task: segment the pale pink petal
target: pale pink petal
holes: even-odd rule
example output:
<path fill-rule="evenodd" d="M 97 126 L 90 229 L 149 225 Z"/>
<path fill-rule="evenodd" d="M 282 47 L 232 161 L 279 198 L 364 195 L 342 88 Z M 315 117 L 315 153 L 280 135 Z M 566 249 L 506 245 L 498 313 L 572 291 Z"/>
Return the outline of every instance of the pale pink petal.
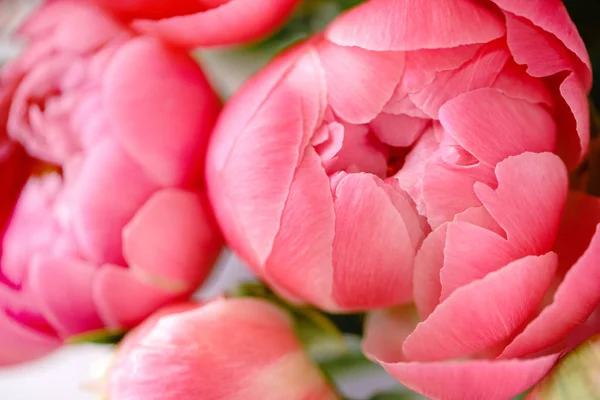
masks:
<path fill-rule="evenodd" d="M 467 222 L 474 225 L 479 226 L 488 230 L 494 232 L 500 236 L 506 238 L 506 234 L 487 210 L 484 206 L 470 208 L 461 213 L 455 215 L 454 220 L 455 221 Z"/>
<path fill-rule="evenodd" d="M 216 127 L 210 147 L 208 185 L 212 203 L 219 221 L 231 246 L 245 258 L 253 268 L 261 269 L 271 250 L 296 168 L 304 151 L 322 118 L 325 100 L 324 80 L 316 56 L 309 52 L 300 58 L 275 89 L 269 89 L 275 84 L 268 75 L 272 73 L 278 75 L 281 71 L 268 69 L 239 95 L 230 101 L 220 120 L 225 121 Z M 264 97 L 254 97 L 253 88 L 258 88 Z M 241 112 L 240 117 L 244 124 L 238 122 L 237 110 Z"/>
<path fill-rule="evenodd" d="M 562 211 L 567 198 L 568 180 L 566 168 L 558 156 L 548 153 L 535 154 L 531 153 L 525 153 L 518 156 L 508 158 L 497 165 L 496 173 L 499 187 L 495 190 L 484 184 L 476 183 L 475 191 L 483 204 L 506 233 L 508 240 L 515 248 L 528 254 L 543 254 L 551 249 L 557 236 Z"/>
<path fill-rule="evenodd" d="M 409 97 L 414 104 L 420 109 L 433 118 L 438 118 L 438 113 L 443 105 L 448 101 L 463 93 L 491 86 L 510 57 L 508 51 L 498 44 L 494 43 L 483 47 L 476 53 L 472 60 L 455 70 L 441 72 L 437 73 L 434 80 L 423 89 L 415 93 L 410 94 Z"/>
<path fill-rule="evenodd" d="M 419 228 L 406 223 L 414 220 L 410 214 L 416 214 L 416 210 L 397 207 L 396 202 L 407 201 L 400 192 L 385 189 L 385 184 L 372 175 L 364 174 L 348 174 L 337 186 L 335 197 L 335 209 L 336 215 L 333 253 L 334 273 L 333 295 L 337 303 L 346 308 L 363 309 L 390 306 L 404 302 L 412 298 L 412 266 L 416 251 L 411 241 L 410 230 Z M 408 214 L 409 218 L 405 218 L 403 214 Z"/>
<path fill-rule="evenodd" d="M 416 118 L 401 114 L 395 115 L 382 113 L 371 121 L 370 125 L 375 135 L 382 142 L 391 146 L 398 147 L 409 147 L 421 136 L 430 123 L 429 119 Z"/>
<path fill-rule="evenodd" d="M 552 304 L 545 308 L 540 315 L 527 326 L 502 353 L 501 357 L 506 358 L 520 357 L 540 351 L 561 341 L 578 325 L 585 322 L 600 303 L 600 267 L 600 226 L 599 224 L 595 235 L 587 250 L 569 271 L 555 293 Z"/>
<path fill-rule="evenodd" d="M 296 170 L 283 211 L 280 227 L 275 239 L 272 251 L 265 263 L 265 275 L 277 291 L 280 286 L 286 291 L 327 309 L 336 308 L 332 298 L 333 260 L 332 256 L 335 227 L 335 217 L 332 194 L 329 180 L 314 149 L 308 147 L 300 164 Z M 302 282 L 311 282 L 303 285 Z"/>
<path fill-rule="evenodd" d="M 238 44 L 255 40 L 270 33 L 282 24 L 298 3 L 298 0 L 263 0 L 259 2 L 252 0 L 231 0 L 216 7 L 195 14 L 179 16 L 156 21 L 148 20 L 135 21 L 133 25 L 140 31 L 146 34 L 156 35 L 162 39 L 185 47 L 197 47 L 218 46 Z"/>
<path fill-rule="evenodd" d="M 95 148 L 85 159 L 75 180 L 66 184 L 70 191 L 64 205 L 71 214 L 71 223 L 82 252 L 92 261 L 99 263 L 108 262 L 123 263 L 121 231 L 141 206 L 157 188 L 140 167 L 132 161 L 117 144 L 110 140 L 106 140 Z"/>
<path fill-rule="evenodd" d="M 369 358 L 379 362 L 389 362 L 391 363 L 403 360 L 402 345 L 405 340 L 410 334 L 419 321 L 419 316 L 415 309 L 412 305 L 405 306 L 372 312 L 368 314 L 365 323 L 365 329 L 364 338 L 362 344 L 362 350 Z"/>
<path fill-rule="evenodd" d="M 467 223 L 453 222 L 448 225 L 444 255 L 444 266 L 440 273 L 440 277 L 442 285 L 442 291 L 440 301 L 443 301 L 458 288 L 485 277 L 489 273 L 496 271 L 513 261 L 525 255 L 519 253 L 501 236 L 484 228 Z"/>
<path fill-rule="evenodd" d="M 33 296 L 37 298 L 44 315 L 63 338 L 89 331 L 101 329 L 103 324 L 98 315 L 92 297 L 92 286 L 97 270 L 96 266 L 85 262 L 72 259 L 50 258 L 42 256 L 34 260 L 28 272 L 28 282 Z"/>
<path fill-rule="evenodd" d="M 99 269 L 94 280 L 92 290 L 93 299 L 99 315 L 108 328 L 132 328 L 141 322 L 159 308 L 171 303 L 183 300 L 189 293 L 170 292 L 155 285 L 151 282 L 142 280 L 128 269 L 112 265 L 104 265 Z"/>
<path fill-rule="evenodd" d="M 440 272 L 443 266 L 444 260 L 444 250 L 448 224 L 443 224 L 427 236 L 423 242 L 415 258 L 413 275 L 414 299 L 420 314 L 423 318 L 428 317 L 439 304 L 442 290 L 440 279 Z"/>
<path fill-rule="evenodd" d="M 319 44 L 319 54 L 326 73 L 329 102 L 336 114 L 346 121 L 355 124 L 367 123 L 377 116 L 391 97 L 402 76 L 405 59 L 404 53 L 398 52 L 374 52 L 355 47 L 351 48 L 339 46 L 325 40 Z M 352 64 L 352 68 L 347 67 Z"/>
<path fill-rule="evenodd" d="M 584 43 L 569 15 L 562 1 L 558 0 L 533 0 L 525 2 L 518 0 L 491 0 L 501 8 L 506 11 L 529 20 L 535 25 L 550 33 L 560 40 L 564 46 L 576 55 L 579 59 L 588 69 L 587 73 L 581 77 L 587 88 L 591 87 L 591 69 L 589 56 Z M 535 48 L 532 54 L 540 49 Z M 511 34 L 510 29 L 508 34 Z"/>
<path fill-rule="evenodd" d="M 511 263 L 501 269 L 456 290 L 432 312 L 426 320 L 418 325 L 414 331 L 404 342 L 403 348 L 406 359 L 418 361 L 436 361 L 473 355 L 505 340 L 530 318 L 542 301 L 553 280 L 557 265 L 557 256 L 553 252 L 542 256 L 530 256 Z"/>
<path fill-rule="evenodd" d="M 554 151 L 556 147 L 556 139 L 557 135 L 556 126 L 551 114 L 542 104 L 533 104 L 527 101 L 511 98 L 495 89 L 485 88 L 460 95 L 447 103 L 440 109 L 440 121 L 444 127 L 460 145 L 480 160 L 491 165 L 495 165 L 507 157 L 520 154 L 527 151 L 537 152 Z"/>
<path fill-rule="evenodd" d="M 222 246 L 219 232 L 210 210 L 208 202 L 202 194 L 178 189 L 163 189 L 152 196 L 141 208 L 123 230 L 123 252 L 128 265 L 137 272 L 145 275 L 147 279 L 182 291 L 195 289 L 206 277 L 211 270 Z"/>
<path fill-rule="evenodd" d="M 118 51 L 109 65 L 104 78 L 104 102 L 111 125 L 112 131 L 131 157 L 144 168 L 148 175 L 164 186 L 178 186 L 198 179 L 200 170 L 203 166 L 208 138 L 220 107 L 219 100 L 195 61 L 186 54 L 170 48 L 153 38 L 141 38 L 129 42 Z"/>
<path fill-rule="evenodd" d="M 381 363 L 387 372 L 407 387 L 424 395 L 431 399 L 442 400 L 503 400 L 512 398 L 520 394 L 539 381 L 552 367 L 560 355 L 556 354 L 548 356 L 524 360 L 498 360 L 492 361 L 482 360 L 447 361 L 431 363 L 412 362 L 408 363 Z"/>
<path fill-rule="evenodd" d="M 337 18 L 330 26 L 326 34 L 329 40 L 344 46 L 358 46 L 369 50 L 384 51 L 388 50 L 399 51 L 456 47 L 462 45 L 488 42 L 500 37 L 505 33 L 505 26 L 501 17 L 482 4 L 464 0 L 440 0 L 434 3 L 417 0 L 372 0 L 361 5 Z"/>

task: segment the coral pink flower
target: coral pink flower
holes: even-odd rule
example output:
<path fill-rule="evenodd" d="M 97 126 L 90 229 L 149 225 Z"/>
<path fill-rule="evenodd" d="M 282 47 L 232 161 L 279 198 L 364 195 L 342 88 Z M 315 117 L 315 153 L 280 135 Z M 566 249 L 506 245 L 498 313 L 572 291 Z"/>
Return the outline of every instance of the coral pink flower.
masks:
<path fill-rule="evenodd" d="M 316 367 L 311 363 L 294 334 L 292 322 L 286 314 L 269 303 L 253 299 L 220 299 L 195 308 L 188 306 L 163 311 L 148 320 L 126 337 L 118 351 L 108 377 L 106 398 L 112 400 L 172 400 L 193 400 L 197 399 L 224 400 L 242 399 L 247 400 L 336 400 L 336 396 Z"/>
<path fill-rule="evenodd" d="M 533 153 L 557 152 L 570 167 L 575 166 L 586 152 L 589 139 L 589 121 L 586 94 L 592 82 L 586 50 L 560 1 L 546 2 L 443 0 L 434 3 L 415 0 L 370 0 L 338 18 L 324 33 L 281 56 L 242 88 L 226 106 L 211 138 L 207 166 L 209 193 L 218 219 L 231 246 L 276 290 L 292 300 L 303 300 L 330 310 L 366 310 L 402 304 L 413 299 L 413 270 L 419 250 L 445 238 L 445 224 L 456 221 L 470 226 L 450 234 L 466 253 L 482 252 L 491 259 L 496 256 L 494 230 L 507 229 L 499 214 L 508 214 L 508 208 L 525 208 L 525 204 L 506 204 L 506 212 L 491 208 L 493 193 L 500 181 L 528 196 L 532 210 L 515 211 L 510 223 L 522 248 L 507 250 L 497 256 L 507 260 L 550 251 L 556 235 L 566 188 L 563 181 L 552 197 L 541 196 L 538 180 L 522 187 L 520 178 L 539 161 Z M 565 171 L 552 159 L 546 170 L 535 167 L 543 179 L 561 179 Z M 453 282 L 453 289 L 469 282 L 466 276 Z M 524 242 L 527 232 L 534 236 L 533 243 Z"/>
<path fill-rule="evenodd" d="M 87 0 L 112 11 L 128 20 L 132 19 L 134 28 L 141 32 L 155 35 L 174 43 L 189 47 L 230 45 L 244 43 L 258 39 L 272 32 L 284 23 L 300 0 L 127 0 Z"/>
<path fill-rule="evenodd" d="M 202 188 L 204 156 L 208 135 L 221 105 L 194 59 L 151 38 L 137 38 L 99 9 L 78 2 L 56 1 L 41 8 L 20 30 L 31 41 L 25 53 L 2 71 L 0 89 L 7 132 L 13 143 L 0 136 L 0 145 L 17 149 L 20 142 L 29 155 L 33 173 L 23 188 L 6 225 L 2 239 L 0 301 L 0 364 L 24 361 L 47 352 L 72 335 L 101 328 L 129 328 L 166 303 L 189 296 L 205 278 L 219 252 L 222 242 Z M 0 176 L 11 177 L 26 170 L 13 167 L 0 156 Z M 16 194 L 23 181 L 16 177 Z"/>

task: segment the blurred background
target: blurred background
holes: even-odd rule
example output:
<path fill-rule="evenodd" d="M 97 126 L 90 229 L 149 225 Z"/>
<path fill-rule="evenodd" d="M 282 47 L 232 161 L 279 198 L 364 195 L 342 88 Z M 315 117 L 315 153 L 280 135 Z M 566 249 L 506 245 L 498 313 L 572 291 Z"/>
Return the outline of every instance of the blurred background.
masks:
<path fill-rule="evenodd" d="M 86 344 L 73 346 L 59 351 L 44 359 L 30 364 L 0 370 L 0 400 L 28 400 L 49 399 L 88 400 L 98 398 L 93 392 L 85 389 L 94 378 L 94 368 L 99 369 L 112 351 L 111 346 Z M 244 48 L 203 51 L 197 53 L 213 83 L 224 99 L 228 97 L 251 75 L 269 61 L 273 55 L 298 40 L 320 30 L 340 12 L 361 2 L 361 0 L 305 0 L 287 25 L 271 37 L 262 42 Z M 20 43 L 11 35 L 24 17 L 35 7 L 39 0 L 0 0 L 0 66 L 19 52 Z M 563 0 L 587 45 L 595 65 L 600 65 L 600 25 L 597 20 L 600 15 L 600 2 L 589 0 Z M 235 256 L 229 253 L 224 253 L 210 281 L 196 296 L 201 297 L 210 297 L 238 283 L 252 278 Z M 350 372 L 345 378 L 342 390 L 353 397 L 367 397 L 374 392 L 398 388 L 396 383 L 375 368 L 371 373 L 360 372 L 360 378 Z M 600 87 L 596 85 L 592 94 L 595 103 L 600 105 Z M 600 78 L 596 70 L 596 78 Z"/>

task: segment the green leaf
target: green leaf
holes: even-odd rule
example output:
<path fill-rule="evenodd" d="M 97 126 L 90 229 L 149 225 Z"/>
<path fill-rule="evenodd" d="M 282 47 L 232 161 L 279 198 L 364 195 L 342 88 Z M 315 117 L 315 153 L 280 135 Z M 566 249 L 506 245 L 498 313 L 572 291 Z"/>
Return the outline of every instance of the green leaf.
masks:
<path fill-rule="evenodd" d="M 91 331 L 81 334 L 69 337 L 66 341 L 67 344 L 79 344 L 86 343 L 107 344 L 111 344 L 116 345 L 122 340 L 126 333 L 126 331 L 122 330 L 97 330 L 95 331 Z"/>

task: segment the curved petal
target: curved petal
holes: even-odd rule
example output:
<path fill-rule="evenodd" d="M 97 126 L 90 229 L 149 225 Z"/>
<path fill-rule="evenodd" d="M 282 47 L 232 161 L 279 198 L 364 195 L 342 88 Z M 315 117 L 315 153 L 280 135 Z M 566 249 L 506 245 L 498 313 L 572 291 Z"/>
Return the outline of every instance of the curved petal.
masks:
<path fill-rule="evenodd" d="M 498 179 L 498 188 L 495 190 L 481 183 L 475 183 L 475 191 L 482 203 L 506 233 L 509 242 L 518 250 L 526 254 L 532 254 L 539 255 L 547 252 L 552 248 L 557 236 L 562 212 L 566 201 L 568 188 L 568 180 L 566 168 L 558 156 L 548 153 L 524 153 L 517 156 L 507 158 L 496 166 L 496 175 Z"/>
<path fill-rule="evenodd" d="M 419 321 L 419 315 L 412 305 L 405 306 L 371 312 L 367 316 L 365 323 L 365 332 L 362 347 L 364 353 L 371 359 L 380 362 L 386 362 L 393 363 L 404 359 L 402 351 L 402 345 L 405 340 L 410 334 Z"/>
<path fill-rule="evenodd" d="M 413 244 L 413 233 L 418 232 L 422 235 L 422 228 L 419 224 L 416 211 L 402 191 L 398 191 L 369 174 L 349 174 L 341 180 L 336 189 L 335 198 L 335 236 L 333 244 L 333 297 L 340 306 L 351 309 L 364 309 L 377 308 L 399 304 L 412 298 L 412 272 L 413 262 L 418 244 Z"/>
<path fill-rule="evenodd" d="M 542 104 L 533 104 L 525 100 L 511 98 L 495 89 L 485 88 L 462 94 L 446 103 L 440 110 L 439 115 L 441 124 L 459 144 L 480 160 L 491 165 L 495 165 L 507 157 L 518 155 L 526 151 L 537 152 L 554 151 L 556 147 L 557 133 L 556 125 L 551 113 Z"/>
<path fill-rule="evenodd" d="M 129 42 L 120 48 L 110 63 L 104 77 L 104 102 L 111 125 L 112 131 L 131 157 L 144 168 L 148 175 L 164 186 L 177 186 L 198 181 L 203 167 L 208 138 L 220 108 L 220 102 L 201 70 L 193 59 L 181 52 L 171 49 L 156 39 L 140 38 Z"/>
<path fill-rule="evenodd" d="M 449 295 L 459 288 L 484 277 L 489 274 L 526 255 L 520 254 L 501 236 L 484 228 L 469 223 L 459 222 L 453 222 L 448 225 L 444 255 L 444 265 L 440 273 L 440 278 L 442 286 L 442 291 L 440 301 L 445 301 Z"/>
<path fill-rule="evenodd" d="M 557 256 L 553 252 L 542 256 L 530 256 L 513 262 L 501 269 L 456 290 L 432 312 L 424 322 L 420 323 L 404 343 L 403 350 L 407 359 L 418 361 L 436 361 L 473 355 L 507 339 L 517 329 L 532 316 L 543 299 L 553 280 L 557 265 Z"/>
<path fill-rule="evenodd" d="M 319 60 L 310 49 L 298 58 L 282 80 L 269 81 L 271 77 L 265 75 L 264 80 L 254 81 L 232 100 L 233 105 L 221 116 L 219 124 L 213 134 L 210 150 L 208 186 L 213 207 L 230 245 L 246 259 L 252 267 L 260 271 L 271 250 L 296 168 L 311 137 L 322 120 L 326 91 Z M 258 87 L 265 97 L 256 99 L 250 92 Z M 240 111 L 245 124 L 241 125 L 236 121 L 238 117 L 235 111 Z M 268 70 L 264 74 L 281 72 Z M 258 104 L 247 101 L 257 100 Z"/>
<path fill-rule="evenodd" d="M 371 121 L 370 126 L 377 138 L 384 143 L 394 147 L 409 147 L 414 144 L 416 140 L 420 137 L 430 124 L 430 120 L 422 118 L 416 118 L 402 114 L 397 115 L 381 113 L 375 119 Z"/>
<path fill-rule="evenodd" d="M 503 400 L 511 398 L 523 392 L 540 380 L 554 365 L 560 355 L 556 354 L 548 356 L 524 360 L 467 360 L 461 361 L 425 363 L 414 362 L 408 363 L 379 363 L 385 368 L 387 372 L 407 387 L 420 393 L 432 399 L 442 400 L 478 400 L 482 399 L 497 400 Z"/>
<path fill-rule="evenodd" d="M 190 15 L 178 16 L 157 21 L 147 20 L 134 21 L 133 26 L 142 33 L 158 36 L 162 39 L 175 44 L 188 47 L 203 47 L 239 44 L 258 39 L 273 31 L 284 22 L 287 17 L 291 14 L 299 0 L 263 0 L 258 2 L 254 0 L 232 0 L 216 7 Z"/>
<path fill-rule="evenodd" d="M 415 303 L 422 317 L 427 318 L 439 304 L 442 290 L 440 279 L 440 272 L 443 266 L 444 260 L 444 250 L 446 239 L 448 224 L 443 224 L 427 236 L 423 242 L 415 258 L 413 275 L 414 297 Z"/>
<path fill-rule="evenodd" d="M 162 285 L 182 291 L 192 290 L 198 287 L 207 276 L 217 258 L 222 246 L 220 234 L 211 213 L 208 202 L 202 194 L 176 189 L 165 189 L 153 195 L 140 209 L 123 230 L 123 252 L 128 265 L 138 273 L 143 274 L 150 281 L 156 281 L 157 285 Z"/>
<path fill-rule="evenodd" d="M 531 322 L 505 349 L 501 356 L 503 358 L 510 358 L 519 357 L 537 352 L 553 345 L 563 340 L 574 327 L 586 321 L 600 303 L 600 267 L 600 226 L 599 224 L 595 235 L 587 250 L 569 271 L 555 293 L 552 304 L 545 308 L 538 317 Z"/>
<path fill-rule="evenodd" d="M 574 74 L 571 74 L 561 83 L 559 89 L 561 97 L 564 99 L 565 104 L 559 104 L 558 111 L 559 131 L 565 132 L 559 136 L 558 153 L 570 169 L 575 169 L 586 155 L 590 139 L 590 119 L 587 95 L 583 89 L 581 83 Z"/>
<path fill-rule="evenodd" d="M 553 35 L 561 41 L 564 46 L 576 55 L 579 59 L 588 69 L 587 73 L 581 77 L 587 88 L 591 87 L 591 65 L 586 47 L 568 13 L 562 1 L 558 0 L 533 0 L 525 2 L 518 0 L 491 0 L 497 5 L 504 10 L 511 13 L 529 20 L 536 26 Z M 537 47 L 535 51 L 539 50 Z"/>
<path fill-rule="evenodd" d="M 111 140 L 106 140 L 93 149 L 84 160 L 80 170 L 74 178 L 73 182 L 65 181 L 69 191 L 62 206 L 67 215 L 83 254 L 97 264 L 108 262 L 123 264 L 121 231 L 138 210 L 157 188 L 140 167 L 132 161 L 122 148 Z M 119 188 L 118 196 L 114 193 L 115 188 Z"/>
<path fill-rule="evenodd" d="M 505 32 L 505 25 L 501 17 L 483 5 L 469 0 L 440 0 L 434 3 L 417 0 L 372 0 L 361 5 L 337 18 L 330 26 L 326 33 L 328 40 L 343 46 L 355 46 L 377 51 L 406 51 L 413 50 L 456 47 L 462 45 L 488 42 L 503 36 Z"/>
<path fill-rule="evenodd" d="M 335 217 L 332 192 L 329 179 L 321 165 L 321 161 L 313 148 L 308 147 L 300 164 L 296 170 L 282 216 L 280 227 L 275 239 L 272 251 L 265 263 L 265 277 L 275 288 L 282 287 L 286 291 L 327 309 L 336 309 L 332 298 L 333 262 L 333 246 L 335 227 Z"/>
<path fill-rule="evenodd" d="M 356 47 L 351 48 L 339 46 L 328 41 L 324 40 L 318 47 L 320 57 L 326 76 L 329 101 L 336 114 L 346 121 L 355 124 L 367 123 L 376 117 L 390 99 L 403 74 L 405 59 L 404 53 L 398 52 L 375 52 Z M 352 68 L 347 67 L 352 64 Z"/>
<path fill-rule="evenodd" d="M 168 304 L 184 300 L 190 293 L 171 292 L 155 286 L 152 282 L 148 282 L 141 279 L 130 270 L 113 265 L 104 265 L 99 269 L 94 280 L 92 290 L 93 299 L 99 315 L 108 328 L 133 328 L 158 309 Z"/>
<path fill-rule="evenodd" d="M 73 259 L 50 258 L 41 256 L 34 260 L 28 272 L 28 282 L 30 286 L 32 295 L 37 298 L 44 315 L 63 338 L 82 333 L 99 329 L 103 327 L 103 323 L 97 313 L 92 297 L 92 285 L 98 268 L 94 265 Z"/>

